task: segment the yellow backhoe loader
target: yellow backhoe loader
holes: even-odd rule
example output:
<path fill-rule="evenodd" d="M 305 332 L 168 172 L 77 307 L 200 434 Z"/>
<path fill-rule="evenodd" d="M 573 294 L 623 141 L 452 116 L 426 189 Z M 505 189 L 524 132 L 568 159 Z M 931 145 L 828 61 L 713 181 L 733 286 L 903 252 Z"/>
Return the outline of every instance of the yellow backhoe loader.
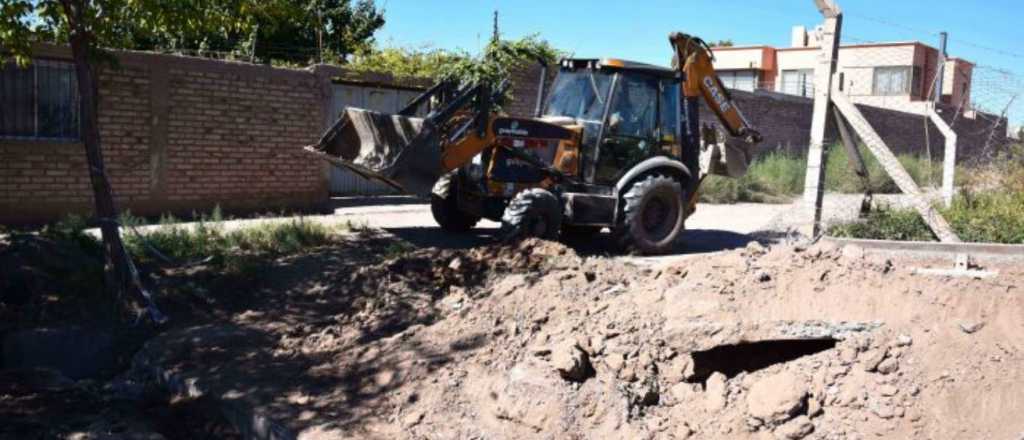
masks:
<path fill-rule="evenodd" d="M 570 234 L 593 234 L 610 227 L 614 240 L 624 247 L 646 254 L 667 253 L 684 229 L 685 219 L 694 211 L 697 191 L 702 180 L 701 149 L 715 148 L 716 161 L 704 171 L 712 173 L 743 173 L 744 165 L 719 167 L 722 155 L 733 162 L 749 160 L 749 148 L 761 141 L 761 135 L 746 122 L 712 67 L 713 53 L 701 39 L 676 32 L 668 36 L 675 53 L 672 69 L 616 59 L 565 59 L 547 97 L 542 96 L 534 118 L 511 117 L 494 111 L 494 99 L 504 93 L 505 85 L 478 84 L 460 88 L 443 83 L 431 88 L 396 116 L 349 108 L 308 152 L 370 179 L 380 180 L 406 193 L 430 197 L 433 216 L 444 231 L 469 231 L 482 217 L 501 221 L 504 237 L 533 236 L 551 239 Z M 702 138 L 698 110 L 702 98 L 730 135 L 729 148 Z M 429 101 L 439 105 L 424 118 L 411 117 L 417 107 Z"/>

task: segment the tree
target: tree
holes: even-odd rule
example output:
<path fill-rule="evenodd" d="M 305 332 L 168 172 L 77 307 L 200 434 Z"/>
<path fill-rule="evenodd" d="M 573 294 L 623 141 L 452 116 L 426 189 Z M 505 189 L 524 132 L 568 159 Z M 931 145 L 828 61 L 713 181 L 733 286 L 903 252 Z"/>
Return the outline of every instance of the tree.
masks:
<path fill-rule="evenodd" d="M 396 76 L 425 77 L 436 81 L 449 80 L 463 84 L 483 83 L 497 85 L 504 79 L 508 78 L 513 68 L 530 63 L 544 62 L 551 65 L 567 55 L 534 34 L 517 40 L 504 40 L 494 37 L 479 55 L 474 56 L 464 51 L 451 51 L 427 48 L 416 49 L 402 48 L 376 48 L 355 56 L 349 66 L 355 70 L 385 72 Z"/>
<path fill-rule="evenodd" d="M 220 29 L 245 29 L 236 16 L 191 8 L 193 0 L 0 0 L 0 46 L 21 65 L 30 64 L 33 44 L 42 41 L 66 42 L 70 45 L 80 99 L 81 133 L 93 193 L 95 213 L 102 233 L 106 285 L 113 298 L 125 300 L 129 298 L 125 293 L 131 293 L 142 299 L 152 319 L 158 323 L 164 320 L 138 279 L 134 264 L 123 243 L 117 221 L 119 214 L 105 168 L 97 119 L 99 95 L 97 73 L 98 69 L 115 60 L 101 48 L 119 45 L 125 37 L 122 33 L 127 29 L 139 35 L 157 35 L 171 29 L 183 29 L 199 33 Z"/>
<path fill-rule="evenodd" d="M 108 11 L 120 19 L 110 24 L 109 31 L 99 40 L 104 46 L 138 50 L 168 50 L 233 53 L 260 60 L 305 63 L 312 61 L 345 62 L 347 56 L 372 47 L 374 33 L 384 25 L 383 11 L 377 8 L 373 0 L 219 0 L 95 0 L 97 8 L 105 5 L 114 8 Z M 38 33 L 49 41 L 67 44 L 66 23 L 60 20 L 47 20 L 39 26 Z"/>
<path fill-rule="evenodd" d="M 721 40 L 708 42 L 709 46 L 713 48 L 716 47 L 732 47 L 734 46 L 734 42 L 730 39 L 725 39 Z"/>
<path fill-rule="evenodd" d="M 443 50 L 428 47 L 417 48 L 393 47 L 374 47 L 354 55 L 347 67 L 357 71 L 378 72 L 385 72 L 398 77 L 417 77 L 438 80 L 442 77 L 443 71 L 446 66 L 461 59 L 463 55 Z"/>

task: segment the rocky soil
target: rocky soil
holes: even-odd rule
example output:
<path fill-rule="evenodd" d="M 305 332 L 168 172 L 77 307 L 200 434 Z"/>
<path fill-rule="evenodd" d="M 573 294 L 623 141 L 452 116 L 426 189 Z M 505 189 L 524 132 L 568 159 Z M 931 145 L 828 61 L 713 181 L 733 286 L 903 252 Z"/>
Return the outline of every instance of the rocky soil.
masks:
<path fill-rule="evenodd" d="M 210 312 L 195 315 L 151 340 L 135 355 L 133 370 L 115 380 L 133 384 L 173 376 L 180 403 L 195 400 L 233 422 L 260 419 L 266 429 L 303 439 L 467 439 L 571 438 L 688 439 L 1024 439 L 1024 303 L 1024 266 L 989 264 L 996 277 L 981 279 L 919 275 L 917 267 L 950 267 L 951 263 L 880 257 L 857 248 L 768 246 L 753 243 L 740 250 L 685 258 L 672 263 L 629 263 L 618 257 L 585 257 L 560 244 L 531 240 L 514 245 L 457 250 L 432 248 L 394 251 L 393 243 L 362 240 L 276 261 L 257 282 L 240 287 L 200 267 L 161 275 L 160 283 L 190 292 Z M 21 394 L 0 387 L 0 415 L 19 413 Z M 174 439 L 167 427 L 149 427 Z M 187 432 L 223 432 L 203 427 Z M 14 433 L 35 429 L 23 424 Z"/>
<path fill-rule="evenodd" d="M 295 296 L 273 308 L 253 309 L 216 328 L 195 328 L 154 340 L 144 352 L 147 359 L 204 381 L 207 392 L 247 403 L 301 438 L 698 438 L 765 439 L 970 438 L 1019 439 L 1024 432 L 1024 338 L 1024 306 L 1021 299 L 1022 267 L 991 266 L 1001 274 L 988 280 L 917 275 L 912 270 L 930 263 L 866 256 L 862 250 L 818 244 L 810 248 L 748 246 L 740 250 L 653 267 L 625 264 L 620 259 L 581 257 L 560 244 L 526 241 L 515 247 L 452 251 L 420 250 L 348 273 L 335 273 L 307 288 L 301 298 L 318 307 L 294 308 Z M 337 302 L 363 291 L 360 302 L 337 308 Z"/>

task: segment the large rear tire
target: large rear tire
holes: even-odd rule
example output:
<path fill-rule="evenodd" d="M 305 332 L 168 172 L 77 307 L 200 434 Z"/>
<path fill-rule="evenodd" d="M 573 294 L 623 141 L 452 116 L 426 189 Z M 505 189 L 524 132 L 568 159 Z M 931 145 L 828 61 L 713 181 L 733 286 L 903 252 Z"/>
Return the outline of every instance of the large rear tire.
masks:
<path fill-rule="evenodd" d="M 624 213 L 622 221 L 614 230 L 618 244 L 625 250 L 645 254 L 663 254 L 671 251 L 674 243 L 684 229 L 684 213 L 682 184 L 678 180 L 660 175 L 652 175 L 635 182 L 624 193 Z"/>
<path fill-rule="evenodd" d="M 501 236 L 503 240 L 508 241 L 531 237 L 535 237 L 550 240 L 558 240 L 563 217 L 562 204 L 556 195 L 545 189 L 536 188 L 520 192 L 510 201 L 503 214 L 502 221 Z"/>
<path fill-rule="evenodd" d="M 435 185 L 431 197 L 431 212 L 438 225 L 445 231 L 459 233 L 470 231 L 480 220 L 480 217 L 465 212 L 459 209 L 457 202 L 458 194 L 458 177 L 454 172 L 441 177 Z"/>

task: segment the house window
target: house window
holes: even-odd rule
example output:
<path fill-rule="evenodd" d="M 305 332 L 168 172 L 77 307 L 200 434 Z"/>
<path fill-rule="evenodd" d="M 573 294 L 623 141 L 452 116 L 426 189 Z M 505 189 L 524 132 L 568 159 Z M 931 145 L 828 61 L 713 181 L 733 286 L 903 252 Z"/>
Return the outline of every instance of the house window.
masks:
<path fill-rule="evenodd" d="M 915 79 L 920 77 L 918 68 L 909 66 L 897 66 L 893 67 L 876 67 L 874 70 L 874 76 L 873 95 L 912 95 L 916 96 L 920 95 L 920 86 Z"/>
<path fill-rule="evenodd" d="M 21 68 L 11 62 L 0 64 L 0 137 L 7 138 L 69 140 L 78 140 L 80 129 L 79 103 L 74 65 L 68 62 L 45 60 L 35 60 L 26 68 Z"/>
<path fill-rule="evenodd" d="M 782 79 L 781 92 L 787 94 L 805 97 L 812 97 L 814 93 L 813 81 L 814 73 L 814 69 L 799 69 L 795 70 L 782 70 Z"/>
<path fill-rule="evenodd" d="M 756 71 L 752 70 L 738 70 L 736 71 L 725 71 L 719 72 L 719 76 L 726 88 L 753 92 L 757 87 L 757 80 L 758 76 Z"/>

